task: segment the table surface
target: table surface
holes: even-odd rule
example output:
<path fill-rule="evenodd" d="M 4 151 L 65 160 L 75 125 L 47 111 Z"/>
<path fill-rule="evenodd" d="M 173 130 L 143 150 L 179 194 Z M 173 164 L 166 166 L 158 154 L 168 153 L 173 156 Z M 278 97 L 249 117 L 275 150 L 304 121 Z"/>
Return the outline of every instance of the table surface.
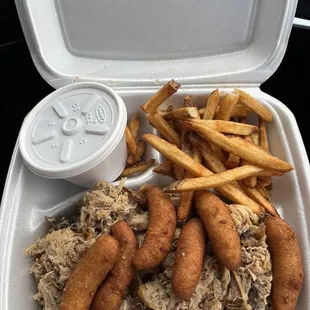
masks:
<path fill-rule="evenodd" d="M 23 120 L 26 115 L 39 101 L 53 90 L 41 77 L 34 66 L 24 39 L 23 35 L 15 9 L 14 1 L 10 0 L 0 0 L 0 66 L 1 70 L 0 81 L 2 92 L 2 115 L 1 130 L 5 143 L 1 149 L 2 156 L 1 165 L 1 179 L 0 188 L 3 189 L 11 157 L 18 133 Z M 310 53 L 310 30 L 297 28 L 293 28 L 286 54 L 279 68 L 271 78 L 261 85 L 262 90 L 283 102 L 294 114 L 298 123 L 308 155 L 310 151 L 310 135 L 309 137 L 310 114 L 308 106 L 310 102 L 308 93 L 309 83 L 310 61 L 309 57 Z M 296 16 L 310 19 L 310 0 L 299 1 L 299 4 Z"/>

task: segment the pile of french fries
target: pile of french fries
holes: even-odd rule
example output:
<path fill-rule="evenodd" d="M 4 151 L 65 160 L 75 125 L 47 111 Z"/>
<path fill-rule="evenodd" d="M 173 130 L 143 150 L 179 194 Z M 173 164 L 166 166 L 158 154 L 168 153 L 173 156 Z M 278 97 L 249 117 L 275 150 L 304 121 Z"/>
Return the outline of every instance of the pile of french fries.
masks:
<path fill-rule="evenodd" d="M 257 214 L 265 212 L 278 217 L 277 211 L 271 203 L 268 191 L 271 187 L 271 176 L 279 176 L 293 169 L 290 164 L 270 154 L 266 124 L 273 120 L 272 114 L 259 102 L 251 96 L 243 91 L 238 89 L 221 97 L 218 89 L 212 92 L 206 102 L 206 106 L 200 109 L 196 107 L 189 95 L 184 98 L 183 107 L 177 108 L 170 106 L 164 109 L 159 108 L 161 104 L 179 89 L 180 85 L 172 80 L 165 85 L 141 107 L 152 126 L 158 130 L 160 137 L 150 133 L 142 135 L 142 139 L 165 156 L 167 160 L 155 168 L 153 172 L 173 177 L 177 180 L 166 188 L 166 192 L 176 192 L 181 193 L 178 211 L 178 219 L 184 222 L 190 213 L 194 192 L 198 190 L 214 189 L 221 195 L 226 197 L 232 202 L 248 206 Z M 132 131 L 129 124 L 126 134 L 129 153 L 133 156 L 138 155 L 138 146 L 130 146 L 135 137 L 128 137 Z M 248 114 L 253 112 L 257 115 L 258 125 L 252 125 L 247 123 Z"/>
<path fill-rule="evenodd" d="M 137 138 L 139 131 L 141 122 L 140 117 L 137 111 L 130 119 L 128 124 L 125 130 L 125 135 L 127 146 L 127 163 L 126 167 L 122 173 L 120 177 L 127 177 L 137 173 L 140 173 L 145 171 L 148 169 L 154 164 L 155 160 L 151 159 L 147 161 L 142 161 L 143 156 L 145 152 L 146 148 L 145 142 L 142 140 Z"/>

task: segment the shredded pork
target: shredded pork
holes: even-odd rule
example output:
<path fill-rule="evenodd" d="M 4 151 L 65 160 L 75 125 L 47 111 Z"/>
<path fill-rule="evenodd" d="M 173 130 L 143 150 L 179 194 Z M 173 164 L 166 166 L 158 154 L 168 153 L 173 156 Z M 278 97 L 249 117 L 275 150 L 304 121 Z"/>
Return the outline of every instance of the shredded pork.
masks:
<path fill-rule="evenodd" d="M 200 281 L 190 301 L 186 302 L 178 300 L 174 295 L 171 288 L 171 279 L 175 248 L 181 229 L 177 228 L 171 252 L 161 266 L 148 272 L 139 272 L 128 289 L 126 297 L 120 310 L 145 310 L 149 309 L 164 310 L 196 310 L 200 309 L 221 310 L 253 309 L 258 310 L 267 309 L 267 301 L 271 288 L 271 264 L 270 255 L 267 248 L 263 222 L 249 208 L 239 205 L 228 205 L 241 239 L 242 247 L 242 265 L 233 272 L 220 265 L 213 252 L 210 244 L 208 244 Z M 122 183 L 118 188 L 103 182 L 99 182 L 92 190 L 85 194 L 78 205 L 78 215 L 71 218 L 58 217 L 47 219 L 53 226 L 46 236 L 39 239 L 25 251 L 25 255 L 33 257 L 33 262 L 29 272 L 35 277 L 38 292 L 33 296 L 39 303 L 42 310 L 58 310 L 63 290 L 72 270 L 86 251 L 96 240 L 100 234 L 109 234 L 111 226 L 119 220 L 126 220 L 136 233 L 140 245 L 142 244 L 148 223 L 148 213 L 130 199 L 126 191 L 122 191 Z M 178 201 L 178 197 L 173 197 L 175 205 Z"/>
<path fill-rule="evenodd" d="M 108 234 L 112 225 L 119 220 L 126 220 L 133 229 L 138 232 L 146 229 L 148 224 L 148 213 L 129 200 L 127 193 L 121 193 L 121 186 L 117 188 L 104 182 L 99 182 L 91 191 L 87 192 L 78 204 L 79 212 L 79 216 L 68 219 L 63 217 L 51 218 L 47 219 L 53 226 L 46 236 L 38 239 L 35 243 L 25 250 L 25 255 L 35 258 L 29 272 L 34 276 L 37 286 L 38 292 L 34 295 L 34 299 L 38 301 L 42 310 L 58 310 L 63 290 L 67 280 L 71 272 L 86 251 L 95 241 L 100 234 Z"/>

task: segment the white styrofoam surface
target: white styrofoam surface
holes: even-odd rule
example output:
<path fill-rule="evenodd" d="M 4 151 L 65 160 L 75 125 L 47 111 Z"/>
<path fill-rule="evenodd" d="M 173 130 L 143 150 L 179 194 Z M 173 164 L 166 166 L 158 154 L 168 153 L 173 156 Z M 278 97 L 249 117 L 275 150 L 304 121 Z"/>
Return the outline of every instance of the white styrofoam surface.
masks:
<path fill-rule="evenodd" d="M 5 310 L 19 309 L 28 310 L 38 309 L 38 305 L 30 298 L 35 291 L 34 279 L 29 275 L 30 259 L 24 256 L 23 250 L 40 236 L 47 232 L 48 226 L 44 219 L 45 216 L 75 213 L 74 204 L 81 196 L 84 190 L 66 181 L 43 179 L 30 172 L 23 163 L 17 145 L 12 160 L 3 196 L 0 221 L 0 233 L 1 237 L 0 250 L 0 282 L 0 309 Z M 273 180 L 272 199 L 273 203 L 281 215 L 295 230 L 302 252 L 305 269 L 305 280 L 297 310 L 310 309 L 310 297 L 308 293 L 310 289 L 310 244 L 309 240 L 310 222 L 310 191 L 309 186 L 310 182 L 309 163 L 297 125 L 293 115 L 284 105 L 277 100 L 263 93 L 258 89 L 245 89 L 269 108 L 274 117 L 274 122 L 268 125 L 268 130 L 272 154 L 290 162 L 295 167 L 293 171 Z M 141 91 L 119 92 L 127 105 L 129 117 L 149 98 L 153 91 Z M 188 89 L 182 88 L 178 93 L 168 100 L 166 104 L 182 104 L 183 95 L 189 94 L 193 96 L 195 102 L 201 106 L 205 104 L 206 95 L 210 93 L 211 89 Z M 138 188 L 143 184 L 149 182 L 163 186 L 167 185 L 172 179 L 155 175 L 150 170 L 141 175 L 129 179 L 127 185 L 132 188 Z M 146 158 L 155 158 L 158 163 L 164 159 L 158 152 L 149 147 L 147 149 Z M 143 116 L 142 127 L 142 132 L 150 132 L 154 130 Z M 225 89 L 226 92 L 233 89 Z"/>
<path fill-rule="evenodd" d="M 298 0 L 245 0 L 231 1 L 223 0 L 213 1 L 161 0 L 109 1 L 95 0 L 91 1 L 77 0 L 15 0 L 21 22 L 32 57 L 38 70 L 46 81 L 56 88 L 79 81 L 98 81 L 114 87 L 152 86 L 163 83 L 173 77 L 183 85 L 212 83 L 227 84 L 260 84 L 273 74 L 282 60 L 287 44 Z"/>
<path fill-rule="evenodd" d="M 281 61 L 285 52 L 298 0 L 275 0 L 205 1 L 167 0 L 105 1 L 94 0 L 86 2 L 82 0 L 15 0 L 22 27 L 34 62 L 42 77 L 55 88 L 79 81 L 98 81 L 118 89 L 126 104 L 130 116 L 156 90 L 157 86 L 172 78 L 186 86 L 166 103 L 181 102 L 180 96 L 191 94 L 201 105 L 205 103 L 204 97 L 211 90 L 202 85 L 251 85 L 247 90 L 259 99 L 273 112 L 275 121 L 268 126 L 273 154 L 294 164 L 295 170 L 273 181 L 272 201 L 280 213 L 294 228 L 301 246 L 305 269 L 305 282 L 297 309 L 310 309 L 309 282 L 309 237 L 310 223 L 309 163 L 295 119 L 289 110 L 278 101 L 255 88 L 274 73 Z M 4 310 L 18 309 L 31 310 L 39 308 L 30 296 L 35 292 L 34 282 L 29 273 L 30 260 L 23 255 L 23 250 L 39 236 L 43 235 L 48 228 L 43 216 L 49 215 L 75 213 L 73 203 L 82 195 L 83 189 L 64 181 L 43 179 L 30 172 L 22 162 L 17 143 L 13 156 L 2 201 L 0 224 L 0 275 L 0 308 Z M 127 185 L 135 189 L 148 181 L 163 186 L 170 182 L 169 178 L 153 175 L 151 169 L 142 175 L 129 179 Z M 162 161 L 162 156 L 148 146 L 146 157 Z M 143 131 L 154 131 L 144 118 Z"/>

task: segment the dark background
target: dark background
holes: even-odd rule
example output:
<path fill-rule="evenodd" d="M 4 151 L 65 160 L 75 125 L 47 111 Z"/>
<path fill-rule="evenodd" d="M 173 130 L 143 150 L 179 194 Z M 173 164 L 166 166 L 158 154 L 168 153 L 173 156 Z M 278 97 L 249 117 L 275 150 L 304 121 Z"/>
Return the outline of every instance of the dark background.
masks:
<path fill-rule="evenodd" d="M 2 115 L 1 128 L 2 141 L 6 142 L 0 147 L 1 153 L 1 170 L 0 189 L 2 191 L 10 161 L 11 156 L 22 121 L 25 116 L 32 108 L 37 103 L 45 96 L 54 90 L 40 76 L 32 62 L 20 25 L 13 0 L 0 0 L 0 75 Z M 274 75 L 261 86 L 262 90 L 283 102 L 294 114 L 297 120 L 308 154 L 310 150 L 310 112 L 308 112 L 310 104 L 310 95 L 309 95 L 310 83 L 309 75 L 310 71 L 310 30 L 297 28 L 293 28 L 286 54 L 280 66 Z M 303 18 L 310 19 L 310 0 L 300 0 L 297 11 L 296 16 Z"/>

